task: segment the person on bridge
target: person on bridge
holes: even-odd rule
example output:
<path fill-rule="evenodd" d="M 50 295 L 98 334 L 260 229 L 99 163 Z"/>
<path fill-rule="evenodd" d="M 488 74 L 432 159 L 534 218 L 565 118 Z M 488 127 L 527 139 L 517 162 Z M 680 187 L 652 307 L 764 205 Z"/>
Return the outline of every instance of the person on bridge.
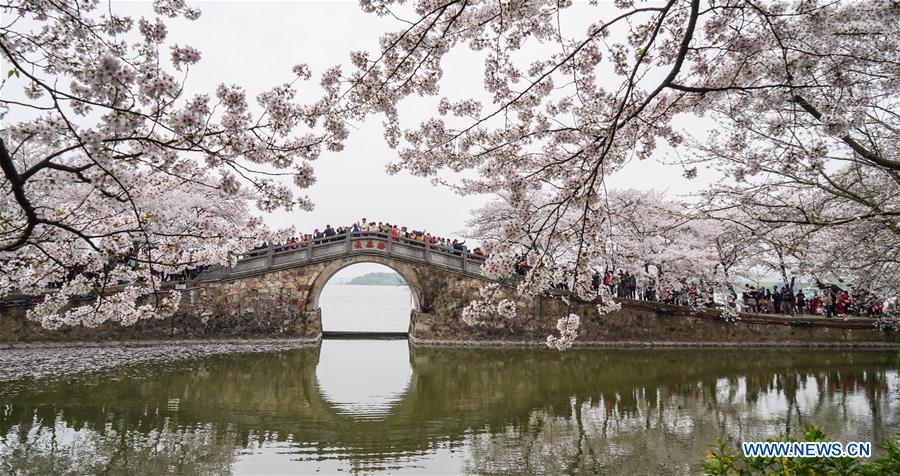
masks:
<path fill-rule="evenodd" d="M 330 224 L 327 224 L 325 229 L 324 234 L 326 241 L 329 241 L 331 237 L 335 236 L 336 234 L 335 230 L 332 228 Z"/>

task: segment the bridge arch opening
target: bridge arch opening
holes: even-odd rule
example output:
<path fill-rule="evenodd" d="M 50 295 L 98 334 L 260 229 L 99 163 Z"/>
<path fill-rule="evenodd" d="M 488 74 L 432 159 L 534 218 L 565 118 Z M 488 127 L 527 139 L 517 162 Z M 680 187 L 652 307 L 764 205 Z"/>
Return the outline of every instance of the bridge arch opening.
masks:
<path fill-rule="evenodd" d="M 323 332 L 405 332 L 409 329 L 410 311 L 419 308 L 418 293 L 410 272 L 389 264 L 358 260 L 327 265 L 315 279 L 311 288 L 308 309 L 320 311 Z"/>

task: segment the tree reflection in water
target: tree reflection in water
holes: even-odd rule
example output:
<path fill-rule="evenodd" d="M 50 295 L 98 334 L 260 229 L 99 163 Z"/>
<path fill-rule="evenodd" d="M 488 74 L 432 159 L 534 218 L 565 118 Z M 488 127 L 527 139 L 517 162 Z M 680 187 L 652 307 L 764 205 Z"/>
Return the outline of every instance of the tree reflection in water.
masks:
<path fill-rule="evenodd" d="M 256 354 L 240 354 L 108 371 L 53 380 L 6 382 L 0 393 L 0 473 L 20 471 L 39 473 L 116 471 L 214 473 L 236 471 L 393 470 L 493 473 L 696 472 L 715 436 L 726 435 L 739 441 L 757 439 L 816 423 L 837 440 L 883 441 L 900 428 L 897 359 L 892 352 L 793 351 L 752 349 L 712 350 L 612 349 L 557 352 L 529 350 L 485 350 L 410 347 L 408 352 L 389 352 L 398 362 L 383 357 L 383 375 L 413 367 L 406 389 L 373 414 L 361 415 L 343 411 L 323 395 L 322 382 L 335 379 L 321 372 L 338 372 L 360 360 L 372 358 L 383 344 L 357 341 L 352 352 L 322 352 L 312 349 Z"/>

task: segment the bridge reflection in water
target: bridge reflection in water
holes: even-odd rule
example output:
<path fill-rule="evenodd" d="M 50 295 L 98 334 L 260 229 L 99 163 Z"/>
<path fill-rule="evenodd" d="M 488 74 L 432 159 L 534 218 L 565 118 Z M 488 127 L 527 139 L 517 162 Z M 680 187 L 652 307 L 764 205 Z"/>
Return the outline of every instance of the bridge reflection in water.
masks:
<path fill-rule="evenodd" d="M 36 473 L 73 472 L 294 472 L 378 471 L 506 473 L 673 473 L 696 472 L 709 443 L 722 433 L 738 440 L 756 439 L 815 423 L 836 440 L 883 441 L 900 427 L 900 380 L 894 352 L 737 349 L 733 350 L 580 349 L 562 353 L 518 349 L 490 350 L 409 347 L 403 341 L 353 342 L 352 354 L 340 341 L 324 341 L 321 348 L 258 354 L 241 354 L 115 370 L 52 381 L 14 382 L 0 389 L 0 474 L 20 467 Z M 369 351 L 373 361 L 362 364 L 358 359 Z"/>

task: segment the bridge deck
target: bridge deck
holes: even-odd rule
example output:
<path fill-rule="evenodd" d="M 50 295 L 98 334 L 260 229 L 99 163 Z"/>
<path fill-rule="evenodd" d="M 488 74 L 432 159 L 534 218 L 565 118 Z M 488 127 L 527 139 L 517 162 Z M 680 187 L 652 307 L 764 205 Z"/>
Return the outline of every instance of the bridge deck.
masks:
<path fill-rule="evenodd" d="M 234 267 L 213 267 L 200 274 L 200 280 L 212 280 L 227 279 L 246 275 L 299 266 L 306 264 L 365 254 L 387 256 L 402 260 L 417 262 L 483 278 L 481 266 L 484 257 L 462 250 L 441 248 L 418 240 L 401 237 L 394 237 L 385 233 L 361 232 L 355 234 L 351 233 L 286 245 L 274 245 L 242 254 Z"/>

